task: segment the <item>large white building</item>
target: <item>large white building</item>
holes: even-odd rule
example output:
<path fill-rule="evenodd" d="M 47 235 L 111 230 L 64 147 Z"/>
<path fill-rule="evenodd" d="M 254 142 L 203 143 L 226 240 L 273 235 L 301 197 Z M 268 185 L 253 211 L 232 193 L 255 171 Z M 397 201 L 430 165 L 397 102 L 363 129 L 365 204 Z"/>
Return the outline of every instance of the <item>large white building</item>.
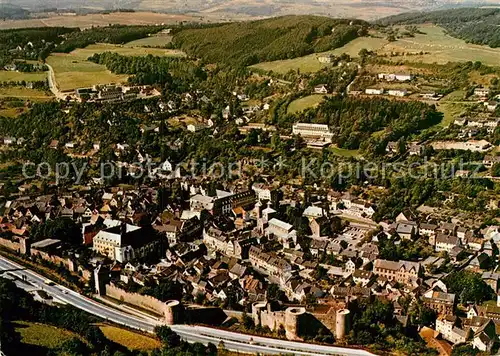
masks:
<path fill-rule="evenodd" d="M 298 123 L 295 123 L 292 128 L 292 133 L 295 135 L 299 135 L 306 139 L 321 140 L 331 143 L 333 135 L 329 129 L 328 125 L 324 124 L 299 123 Z"/>
<path fill-rule="evenodd" d="M 292 225 L 278 219 L 274 218 L 268 221 L 268 226 L 265 232 L 267 236 L 273 236 L 277 238 L 279 242 L 283 244 L 287 248 L 291 247 L 290 244 L 292 241 L 295 245 L 297 242 L 296 230 L 294 230 Z"/>
<path fill-rule="evenodd" d="M 160 243 L 160 241 L 152 239 L 153 235 L 144 232 L 143 228 L 125 223 L 121 223 L 118 225 L 109 227 L 98 232 L 93 239 L 93 250 L 113 260 L 123 263 L 146 255 L 156 249 L 156 245 Z"/>

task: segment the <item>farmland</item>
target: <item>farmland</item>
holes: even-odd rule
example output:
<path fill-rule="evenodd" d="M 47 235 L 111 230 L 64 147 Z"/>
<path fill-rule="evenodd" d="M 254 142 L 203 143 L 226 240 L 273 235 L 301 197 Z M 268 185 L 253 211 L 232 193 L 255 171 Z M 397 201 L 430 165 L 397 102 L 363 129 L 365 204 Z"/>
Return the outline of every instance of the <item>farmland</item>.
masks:
<path fill-rule="evenodd" d="M 40 90 L 30 89 L 23 87 L 17 86 L 15 87 L 0 87 L 0 116 L 9 117 L 15 117 L 29 110 L 28 106 L 26 104 L 27 101 L 34 102 L 38 102 L 50 100 L 52 99 L 51 93 Z"/>
<path fill-rule="evenodd" d="M 350 42 L 344 46 L 340 48 L 334 50 L 329 53 L 336 55 L 340 55 L 344 53 L 348 54 L 352 57 L 357 57 L 361 49 L 366 49 L 370 51 L 376 51 L 382 48 L 390 42 L 382 38 L 376 37 L 360 37 Z"/>
<path fill-rule="evenodd" d="M 480 61 L 485 64 L 490 65 L 500 65 L 500 48 L 495 49 L 485 46 L 471 44 L 467 43 L 463 40 L 452 37 L 446 34 L 442 28 L 434 25 L 423 25 L 418 28 L 426 34 L 417 34 L 412 38 L 402 38 L 388 44 L 377 52 L 381 54 L 389 54 L 392 52 L 409 52 L 413 53 L 424 52 L 429 52 L 420 55 L 388 57 L 393 60 L 408 60 L 414 62 L 433 63 L 444 64 L 448 62 Z"/>
<path fill-rule="evenodd" d="M 128 348 L 130 350 L 142 350 L 147 351 L 155 349 L 160 347 L 160 343 L 157 339 L 124 329 L 117 327 L 105 324 L 100 324 L 99 327 L 105 336 L 106 338 L 123 346 Z"/>
<path fill-rule="evenodd" d="M 95 44 L 82 49 L 78 49 L 68 54 L 61 54 L 57 53 L 48 57 L 47 62 L 54 69 L 57 85 L 61 91 L 69 91 L 81 87 L 88 87 L 97 84 L 119 83 L 127 81 L 127 75 L 116 75 L 107 70 L 104 66 L 86 60 L 95 53 L 110 52 L 114 52 L 128 56 L 144 56 L 149 54 L 159 56 L 181 56 L 185 55 L 181 51 L 153 48 L 135 47 L 104 44 Z"/>
<path fill-rule="evenodd" d="M 462 40 L 447 35 L 441 27 L 430 25 L 423 25 L 418 27 L 423 34 L 417 34 L 412 38 L 401 38 L 393 42 L 389 42 L 381 37 L 380 34 L 373 33 L 376 37 L 363 37 L 357 38 L 340 48 L 326 52 L 336 55 L 344 53 L 348 54 L 352 57 L 357 57 L 360 50 L 364 48 L 382 55 L 388 55 L 388 59 L 395 61 L 405 61 L 443 64 L 451 62 L 479 61 L 488 65 L 500 65 L 500 48 L 491 48 L 479 45 L 469 44 Z M 259 63 L 251 67 L 267 71 L 271 71 L 284 74 L 291 70 L 303 72 L 315 72 L 330 65 L 318 62 L 318 56 L 325 53 L 318 53 L 292 59 Z M 390 56 L 394 52 L 405 53 L 413 53 L 413 55 Z M 420 52 L 424 54 L 414 55 Z"/>
<path fill-rule="evenodd" d="M 0 70 L 0 82 L 14 82 L 27 81 L 25 82 L 34 81 L 43 81 L 47 79 L 47 72 L 36 72 L 30 73 L 26 72 L 8 71 Z"/>
<path fill-rule="evenodd" d="M 194 17 L 178 14 L 165 14 L 149 12 L 137 12 L 133 13 L 125 12 L 114 12 L 109 14 L 91 14 L 78 16 L 64 15 L 54 15 L 47 18 L 20 20 L 8 20 L 0 22 L 0 29 L 35 27 L 53 27 L 58 26 L 88 28 L 94 26 L 107 26 L 111 24 L 133 25 L 170 24 L 174 24 L 183 21 L 192 21 Z"/>
<path fill-rule="evenodd" d="M 0 98 L 6 97 L 13 98 L 27 99 L 36 100 L 48 100 L 51 98 L 51 94 L 48 93 L 41 90 L 31 89 L 26 88 L 22 87 L 0 87 Z"/>

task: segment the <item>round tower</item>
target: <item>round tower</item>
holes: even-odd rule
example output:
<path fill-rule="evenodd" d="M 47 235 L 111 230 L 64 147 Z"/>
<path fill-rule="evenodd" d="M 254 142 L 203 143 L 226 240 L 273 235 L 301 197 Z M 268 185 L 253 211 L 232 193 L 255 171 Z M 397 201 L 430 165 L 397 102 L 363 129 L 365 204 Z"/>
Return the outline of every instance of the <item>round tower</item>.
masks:
<path fill-rule="evenodd" d="M 267 306 L 267 302 L 265 301 L 257 301 L 252 304 L 252 317 L 256 326 L 261 324 L 261 312 L 265 310 Z"/>
<path fill-rule="evenodd" d="M 303 317 L 306 313 L 306 309 L 303 307 L 291 307 L 286 309 L 285 314 L 285 327 L 286 335 L 287 339 L 292 340 L 296 340 L 300 339 L 299 335 L 301 330 L 300 324 Z"/>
<path fill-rule="evenodd" d="M 341 309 L 337 311 L 336 316 L 336 330 L 335 335 L 336 339 L 341 339 L 345 338 L 346 334 L 348 334 L 350 330 L 350 311 L 347 309 Z"/>
<path fill-rule="evenodd" d="M 167 325 L 171 325 L 178 324 L 182 322 L 183 312 L 183 307 L 181 303 L 177 300 L 171 300 L 164 303 L 166 304 L 165 308 L 165 313 L 164 311 L 166 323 Z"/>

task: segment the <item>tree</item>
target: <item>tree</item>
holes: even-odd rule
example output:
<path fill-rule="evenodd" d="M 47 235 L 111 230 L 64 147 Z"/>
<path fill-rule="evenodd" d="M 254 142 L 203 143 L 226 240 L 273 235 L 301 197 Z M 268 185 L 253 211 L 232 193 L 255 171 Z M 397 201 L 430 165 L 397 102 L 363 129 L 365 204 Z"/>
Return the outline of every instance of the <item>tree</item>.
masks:
<path fill-rule="evenodd" d="M 364 58 L 368 56 L 370 52 L 365 48 L 363 48 L 359 51 L 358 55 L 359 57 Z"/>
<path fill-rule="evenodd" d="M 74 355 L 76 356 L 89 354 L 89 351 L 87 345 L 82 341 L 78 338 L 71 338 L 63 343 L 59 348 L 60 352 L 67 355 Z"/>
<path fill-rule="evenodd" d="M 493 299 L 494 293 L 490 286 L 483 281 L 480 274 L 464 270 L 459 271 L 453 271 L 443 280 L 449 288 L 450 292 L 458 295 L 461 303 L 465 304 L 469 302 L 475 303 L 479 303 L 483 301 Z"/>
<path fill-rule="evenodd" d="M 266 295 L 268 300 L 273 300 L 282 301 L 286 299 L 285 293 L 281 290 L 277 284 L 270 283 L 269 285 L 268 283 Z"/>
<path fill-rule="evenodd" d="M 251 330 L 255 328 L 255 324 L 253 319 L 245 312 L 244 312 L 242 316 L 242 323 L 245 329 L 247 330 Z"/>
<path fill-rule="evenodd" d="M 452 356 L 473 356 L 477 355 L 481 353 L 480 351 L 469 344 L 461 344 L 463 345 L 458 345 L 453 348 L 452 351 Z"/>
<path fill-rule="evenodd" d="M 271 145 L 274 150 L 277 150 L 279 148 L 281 141 L 279 134 L 276 132 L 274 132 L 271 139 Z"/>
<path fill-rule="evenodd" d="M 167 326 L 159 326 L 155 327 L 155 334 L 157 335 L 161 342 L 164 347 L 173 348 L 179 346 L 181 342 L 179 335 L 174 332 Z"/>
<path fill-rule="evenodd" d="M 7 355 L 11 354 L 15 354 L 21 342 L 21 337 L 19 333 L 15 329 L 11 323 L 0 318 L 0 340 L 1 350 Z"/>
<path fill-rule="evenodd" d="M 494 177 L 500 177 L 500 163 L 494 163 L 491 169 L 491 175 Z"/>
<path fill-rule="evenodd" d="M 422 327 L 423 326 L 431 326 L 436 320 L 437 315 L 435 311 L 427 307 L 419 300 L 411 304 L 409 308 L 408 316 L 409 316 L 412 324 Z"/>

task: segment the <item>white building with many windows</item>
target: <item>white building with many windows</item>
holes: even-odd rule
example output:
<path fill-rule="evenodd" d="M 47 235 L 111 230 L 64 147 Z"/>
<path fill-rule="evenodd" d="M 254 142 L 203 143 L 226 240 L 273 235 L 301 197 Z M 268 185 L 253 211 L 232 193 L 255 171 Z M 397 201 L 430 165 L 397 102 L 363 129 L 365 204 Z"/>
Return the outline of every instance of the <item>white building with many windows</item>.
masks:
<path fill-rule="evenodd" d="M 331 143 L 333 135 L 329 129 L 328 125 L 324 124 L 299 123 L 298 123 L 295 123 L 292 128 L 292 133 L 295 135 L 299 135 L 306 139 L 321 140 Z"/>

